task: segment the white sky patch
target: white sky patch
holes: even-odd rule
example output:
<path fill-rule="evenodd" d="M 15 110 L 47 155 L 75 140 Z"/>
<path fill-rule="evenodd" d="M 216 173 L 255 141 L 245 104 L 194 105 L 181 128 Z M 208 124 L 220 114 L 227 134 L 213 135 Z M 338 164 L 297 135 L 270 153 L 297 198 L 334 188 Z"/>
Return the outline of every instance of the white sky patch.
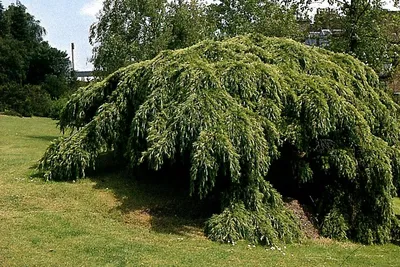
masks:
<path fill-rule="evenodd" d="M 89 16 L 95 18 L 97 14 L 98 14 L 102 7 L 102 0 L 91 0 L 90 2 L 85 4 L 80 10 L 80 14 L 82 15 Z"/>

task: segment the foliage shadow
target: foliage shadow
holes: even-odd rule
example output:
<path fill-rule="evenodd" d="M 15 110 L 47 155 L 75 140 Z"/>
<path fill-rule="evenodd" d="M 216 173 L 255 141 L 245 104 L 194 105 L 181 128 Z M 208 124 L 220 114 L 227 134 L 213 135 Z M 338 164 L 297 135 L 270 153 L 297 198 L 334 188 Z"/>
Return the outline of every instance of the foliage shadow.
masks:
<path fill-rule="evenodd" d="M 213 212 L 218 212 L 219 207 L 216 203 L 214 198 L 210 198 L 199 200 L 198 198 L 189 196 L 189 186 L 180 182 L 189 180 L 184 176 L 189 174 L 180 166 L 176 168 L 165 168 L 159 171 L 150 171 L 145 168 L 139 168 L 134 170 L 123 168 L 124 165 L 110 155 L 103 155 L 97 163 L 96 170 L 89 173 L 90 179 L 95 183 L 94 188 L 101 190 L 111 190 L 118 203 L 116 207 L 112 208 L 109 212 L 116 212 L 125 223 L 131 225 L 141 225 L 150 226 L 151 230 L 159 233 L 180 235 L 183 236 L 203 235 L 203 229 L 205 220 L 209 218 Z"/>
<path fill-rule="evenodd" d="M 54 135 L 28 135 L 25 137 L 32 139 L 36 139 L 44 141 L 49 142 L 53 141 L 59 137 L 60 136 Z"/>

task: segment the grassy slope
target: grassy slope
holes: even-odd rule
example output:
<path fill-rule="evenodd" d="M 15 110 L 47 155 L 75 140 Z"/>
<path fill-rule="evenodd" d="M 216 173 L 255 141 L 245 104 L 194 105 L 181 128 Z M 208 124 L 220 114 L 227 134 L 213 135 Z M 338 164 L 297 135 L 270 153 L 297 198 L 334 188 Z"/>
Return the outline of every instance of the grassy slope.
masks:
<path fill-rule="evenodd" d="M 17 118 L 0 116 L 0 206 L 0 266 L 185 266 L 340 266 L 400 266 L 399 256 L 400 247 L 395 245 L 375 246 L 362 246 L 350 243 L 339 243 L 327 240 L 306 241 L 302 244 L 288 245 L 284 252 L 258 247 L 249 247 L 244 241 L 235 246 L 223 245 L 206 240 L 201 234 L 201 229 L 192 222 L 174 217 L 153 216 L 145 211 L 167 201 L 159 189 L 118 178 L 116 175 L 107 175 L 93 179 L 86 179 L 75 183 L 45 182 L 37 178 L 31 179 L 32 167 L 40 157 L 51 140 L 59 135 L 53 120 L 38 118 Z M 397 209 L 399 213 L 400 200 L 396 200 Z"/>

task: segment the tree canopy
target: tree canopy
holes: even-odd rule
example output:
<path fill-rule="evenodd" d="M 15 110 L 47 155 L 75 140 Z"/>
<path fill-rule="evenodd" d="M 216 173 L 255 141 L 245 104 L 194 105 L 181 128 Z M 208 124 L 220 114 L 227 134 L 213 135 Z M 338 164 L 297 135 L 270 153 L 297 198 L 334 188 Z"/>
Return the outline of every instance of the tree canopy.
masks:
<path fill-rule="evenodd" d="M 303 35 L 297 20 L 305 3 L 302 0 L 298 1 L 289 0 L 285 1 L 275 0 L 225 0 L 210 4 L 208 12 L 213 19 L 212 21 L 216 24 L 217 34 L 218 37 L 231 37 L 242 34 L 251 33 L 259 33 L 267 36 L 286 37 L 296 39 Z"/>
<path fill-rule="evenodd" d="M 81 89 L 71 99 L 63 109 L 60 124 L 62 130 L 72 129 L 71 135 L 61 138 L 50 146 L 41 160 L 39 167 L 48 179 L 61 180 L 73 180 L 85 177 L 85 170 L 94 167 L 96 160 L 101 153 L 112 151 L 123 158 L 131 169 L 142 166 L 157 170 L 178 165 L 188 172 L 184 179 L 192 196 L 202 198 L 213 196 L 219 200 L 221 211 L 206 222 L 205 232 L 210 239 L 226 242 L 235 242 L 240 239 L 269 244 L 281 241 L 296 241 L 301 235 L 297 221 L 283 205 L 282 196 L 293 196 L 304 201 L 312 199 L 322 232 L 326 237 L 349 238 L 365 243 L 385 243 L 392 239 L 397 220 L 392 209 L 392 199 L 399 184 L 400 157 L 399 144 L 399 106 L 381 89 L 378 77 L 372 69 L 349 55 L 333 53 L 323 49 L 307 47 L 292 40 L 264 37 L 260 35 L 247 35 L 221 41 L 205 41 L 185 49 L 163 52 L 153 59 L 130 65 L 115 72 L 102 81 Z"/>
<path fill-rule="evenodd" d="M 92 61 L 96 70 L 102 75 L 111 73 L 121 67 L 136 62 L 153 58 L 161 51 L 167 49 L 177 49 L 184 48 L 206 39 L 221 39 L 245 33 L 259 33 L 269 36 L 275 36 L 297 38 L 302 35 L 300 27 L 296 20 L 304 1 L 256 0 L 226 0 L 215 3 L 207 3 L 201 0 L 179 0 L 169 1 L 165 0 L 149 1 L 105 0 L 97 22 L 91 26 L 90 42 L 94 46 Z"/>
<path fill-rule="evenodd" d="M 384 6 L 385 4 L 398 5 L 398 1 L 364 0 L 348 0 L 340 1 L 333 0 L 328 2 L 335 5 L 328 10 L 322 10 L 316 15 L 314 26 L 319 28 L 324 27 L 331 29 L 339 30 L 340 33 L 333 37 L 329 49 L 338 52 L 344 52 L 354 56 L 370 66 L 380 75 L 382 79 L 389 78 L 398 65 L 399 61 L 398 53 L 400 52 L 398 38 L 399 12 L 387 10 Z"/>
<path fill-rule="evenodd" d="M 180 1 L 176 0 L 172 1 L 162 0 L 129 1 L 123 0 L 105 0 L 97 22 L 92 25 L 90 32 L 90 42 L 94 46 L 92 59 L 95 69 L 103 73 L 110 73 L 121 67 L 132 63 L 152 58 L 157 55 L 160 51 L 167 49 L 174 49 L 186 47 L 194 44 L 212 35 L 209 22 L 206 18 L 205 5 L 198 1 Z"/>
<path fill-rule="evenodd" d="M 327 49 L 337 52 L 344 52 L 356 57 L 373 68 L 380 75 L 381 80 L 390 79 L 399 62 L 399 17 L 398 12 L 385 10 L 384 1 L 378 0 L 337 0 L 321 1 L 331 4 L 329 11 L 321 9 L 315 16 L 311 25 L 310 4 L 317 0 L 225 0 L 220 1 L 184 0 L 165 1 L 167 0 L 147 1 L 106 0 L 97 22 L 91 28 L 90 40 L 94 46 L 92 60 L 99 76 L 103 77 L 121 67 L 136 62 L 153 58 L 162 50 L 184 48 L 206 39 L 220 40 L 241 34 L 252 33 L 258 33 L 268 36 L 285 37 L 304 42 L 308 30 L 325 28 L 337 30 L 335 36 L 330 40 L 330 44 Z M 397 0 L 387 1 L 394 5 L 398 4 Z"/>
<path fill-rule="evenodd" d="M 51 102 L 59 98 L 68 91 L 68 87 L 71 80 L 71 75 L 70 64 L 67 53 L 50 46 L 49 43 L 43 40 L 45 29 L 41 26 L 39 21 L 34 18 L 21 3 L 11 4 L 5 10 L 0 1 L 0 111 L 12 110 L 28 116 L 33 115 L 45 116 L 50 114 Z M 33 104 L 36 102 L 41 102 L 41 104 Z"/>

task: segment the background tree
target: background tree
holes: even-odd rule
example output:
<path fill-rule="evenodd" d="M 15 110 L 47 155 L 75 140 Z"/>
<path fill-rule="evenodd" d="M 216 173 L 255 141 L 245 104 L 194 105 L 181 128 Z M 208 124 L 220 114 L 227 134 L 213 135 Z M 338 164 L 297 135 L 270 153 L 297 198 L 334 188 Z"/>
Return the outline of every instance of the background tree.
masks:
<path fill-rule="evenodd" d="M 297 38 L 303 35 L 300 27 L 296 20 L 301 12 L 302 1 L 285 1 L 286 5 L 279 1 L 263 0 L 244 1 L 240 0 L 230 1 L 226 0 L 216 4 L 207 4 L 200 0 L 146 1 L 106 0 L 99 17 L 99 21 L 91 26 L 90 43 L 94 45 L 92 61 L 95 67 L 103 76 L 116 70 L 120 67 L 132 63 L 152 58 L 161 51 L 167 49 L 177 49 L 189 46 L 205 39 L 223 38 L 251 32 L 263 34 L 267 36 L 281 36 Z"/>
<path fill-rule="evenodd" d="M 334 29 L 339 30 L 343 29 L 344 25 L 343 24 L 344 22 L 343 15 L 341 15 L 339 10 L 334 8 L 318 8 L 316 13 L 313 19 L 312 29 L 311 30 L 315 31 L 319 31 L 323 29 L 329 29 L 333 30 Z"/>
<path fill-rule="evenodd" d="M 28 58 L 28 53 L 27 48 L 23 46 L 20 41 L 10 38 L 0 38 L 0 85 L 3 84 L 12 82 L 14 83 L 23 84 L 26 79 L 26 73 L 29 67 Z"/>
<path fill-rule="evenodd" d="M 50 94 L 52 98 L 59 98 L 67 89 L 71 71 L 69 58 L 67 53 L 52 47 L 46 42 L 40 42 L 35 50 L 32 52 L 27 75 L 26 83 L 37 85 L 43 85 L 42 87 Z"/>
<path fill-rule="evenodd" d="M 370 66 L 384 79 L 390 77 L 392 72 L 396 67 L 398 63 L 398 56 L 399 48 L 398 43 L 393 40 L 393 34 L 389 29 L 389 20 L 394 22 L 393 18 L 396 16 L 394 12 L 390 12 L 383 8 L 384 1 L 376 0 L 353 0 L 337 1 L 327 1 L 337 7 L 316 15 L 315 23 L 328 27 L 331 22 L 335 28 L 341 30 L 341 34 L 331 38 L 331 44 L 329 49 L 338 52 L 344 52 L 354 56 Z M 398 1 L 391 1 L 392 4 L 397 5 Z"/>
<path fill-rule="evenodd" d="M 166 7 L 167 11 L 166 16 L 166 27 L 165 31 L 168 39 L 167 49 L 178 49 L 187 47 L 207 38 L 211 38 L 216 30 L 216 27 L 208 19 L 207 6 L 200 1 L 196 1 L 192 0 L 187 2 L 182 0 L 178 1 L 171 1 Z"/>
<path fill-rule="evenodd" d="M 0 38 L 5 36 L 6 32 L 6 25 L 4 15 L 4 7 L 1 1 L 0 2 Z"/>
<path fill-rule="evenodd" d="M 32 15 L 27 12 L 26 7 L 19 3 L 15 5 L 13 4 L 8 7 L 5 13 L 5 18 L 8 25 L 9 33 L 13 39 L 24 42 L 30 45 L 35 45 L 41 42 L 45 33 L 45 29 L 40 26 L 40 22 L 36 20 Z"/>
<path fill-rule="evenodd" d="M 96 70 L 104 75 L 112 72 L 125 65 L 136 62 L 152 58 L 162 50 L 179 48 L 194 44 L 199 41 L 210 35 L 209 24 L 205 18 L 205 6 L 199 1 L 192 0 L 188 2 L 184 1 L 169 1 L 163 0 L 151 1 L 147 0 L 143 1 L 106 0 L 99 17 L 99 21 L 91 26 L 90 37 L 90 42 L 94 47 L 92 61 Z"/>
<path fill-rule="evenodd" d="M 95 69 L 107 73 L 113 72 L 120 67 L 132 62 L 137 62 L 154 56 L 161 50 L 163 45 L 160 38 L 161 31 L 160 29 L 164 23 L 164 17 L 166 0 L 146 1 L 105 0 L 103 4 L 103 8 L 100 13 L 98 22 L 92 25 L 90 33 L 90 42 L 94 46 L 92 59 Z"/>
<path fill-rule="evenodd" d="M 130 63 L 152 58 L 164 49 L 175 49 L 186 47 L 204 39 L 220 39 L 246 33 L 258 33 L 268 36 L 287 37 L 300 41 L 304 40 L 306 34 L 304 24 L 312 0 L 293 1 L 269 0 L 224 0 L 206 4 L 200 1 L 167 1 L 163 0 L 149 1 L 106 0 L 98 22 L 92 26 L 90 41 L 95 46 L 92 60 L 96 69 L 102 72 L 103 76 L 117 69 Z M 348 53 L 368 64 L 384 79 L 389 77 L 398 64 L 398 42 L 393 39 L 393 33 L 387 29 L 395 24 L 394 13 L 383 9 L 383 1 L 377 0 L 351 0 L 340 1 L 332 0 L 333 7 L 329 9 L 320 9 L 314 19 L 314 31 L 323 28 L 338 29 L 329 48 L 334 51 Z M 185 27 L 189 22 L 192 27 Z M 391 3 L 397 4 L 397 0 Z"/>
<path fill-rule="evenodd" d="M 210 12 L 214 18 L 218 31 L 219 35 L 223 37 L 226 36 L 231 37 L 239 34 L 252 33 L 260 33 L 266 36 L 288 37 L 296 39 L 303 35 L 300 26 L 296 21 L 301 12 L 302 1 L 283 1 L 261 0 L 223 0 L 210 5 Z"/>
<path fill-rule="evenodd" d="M 56 100 L 69 91 L 69 84 L 71 80 L 70 62 L 66 53 L 50 46 L 47 42 L 43 41 L 45 30 L 35 18 L 27 12 L 26 7 L 19 3 L 15 4 L 11 4 L 5 11 L 0 5 L 0 24 L 2 25 L 0 35 L 0 96 L 0 111 L 13 110 L 24 115 L 38 115 L 43 116 L 50 115 L 52 100 Z M 37 105 L 38 101 L 43 104 Z"/>

